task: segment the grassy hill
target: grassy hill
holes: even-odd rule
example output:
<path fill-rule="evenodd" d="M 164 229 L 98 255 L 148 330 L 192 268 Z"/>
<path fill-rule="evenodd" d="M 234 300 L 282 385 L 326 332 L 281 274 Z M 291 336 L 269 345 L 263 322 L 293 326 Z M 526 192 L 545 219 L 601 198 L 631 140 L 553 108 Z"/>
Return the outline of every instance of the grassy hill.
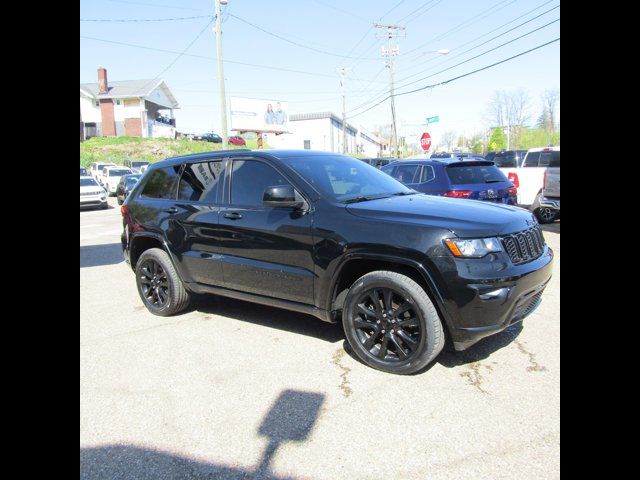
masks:
<path fill-rule="evenodd" d="M 177 139 L 126 137 L 107 137 L 101 138 L 95 137 L 80 143 L 80 165 L 87 167 L 94 161 L 111 162 L 122 165 L 125 159 L 138 159 L 153 162 L 174 156 L 218 150 L 222 148 L 220 144 L 182 139 Z M 247 147 L 237 147 L 230 145 L 229 148 L 247 148 L 254 149 L 258 147 L 255 139 L 246 139 Z M 264 148 L 270 148 L 265 143 Z"/>

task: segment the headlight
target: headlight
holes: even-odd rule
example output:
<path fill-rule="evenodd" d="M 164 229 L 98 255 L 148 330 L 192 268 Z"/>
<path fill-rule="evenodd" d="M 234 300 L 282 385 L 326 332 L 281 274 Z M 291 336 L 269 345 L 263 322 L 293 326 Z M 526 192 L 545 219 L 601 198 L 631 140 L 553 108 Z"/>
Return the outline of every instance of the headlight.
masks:
<path fill-rule="evenodd" d="M 450 239 L 443 240 L 453 255 L 457 257 L 472 258 L 480 258 L 490 253 L 503 251 L 498 238 L 485 238 L 481 239 L 464 239 L 460 240 Z"/>

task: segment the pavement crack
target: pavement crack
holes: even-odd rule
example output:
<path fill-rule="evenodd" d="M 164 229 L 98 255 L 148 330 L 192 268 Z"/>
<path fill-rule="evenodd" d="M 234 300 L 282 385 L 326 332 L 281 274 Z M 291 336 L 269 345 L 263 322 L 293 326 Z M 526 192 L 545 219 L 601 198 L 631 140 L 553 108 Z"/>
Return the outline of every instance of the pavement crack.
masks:
<path fill-rule="evenodd" d="M 334 354 L 332 358 L 332 363 L 342 370 L 341 376 L 341 383 L 339 386 L 345 398 L 350 396 L 353 392 L 349 385 L 348 375 L 351 370 L 352 369 L 342 364 L 342 359 L 345 354 L 346 353 L 344 349 L 340 348 Z"/>
<path fill-rule="evenodd" d="M 536 371 L 547 371 L 546 367 L 541 365 L 537 362 L 536 357 L 534 353 L 528 351 L 525 347 L 519 340 L 515 340 L 515 344 L 516 344 L 520 352 L 528 356 L 530 365 L 527 367 L 527 371 L 531 372 Z"/>
<path fill-rule="evenodd" d="M 469 385 L 476 387 L 479 391 L 485 394 L 488 394 L 488 392 L 482 388 L 483 377 L 480 372 L 480 367 L 482 366 L 479 362 L 475 362 L 468 365 L 469 371 L 460 372 L 460 376 L 466 379 Z M 485 366 L 487 369 L 492 370 L 492 368 L 488 366 Z"/>

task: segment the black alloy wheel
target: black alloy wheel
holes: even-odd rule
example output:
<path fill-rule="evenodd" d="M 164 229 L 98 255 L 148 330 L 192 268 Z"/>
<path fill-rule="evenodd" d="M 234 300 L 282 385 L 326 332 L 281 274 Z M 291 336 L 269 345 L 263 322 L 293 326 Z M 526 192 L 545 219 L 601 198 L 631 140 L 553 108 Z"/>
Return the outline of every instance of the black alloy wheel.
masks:
<path fill-rule="evenodd" d="M 358 299 L 353 324 L 357 338 L 371 357 L 380 360 L 390 362 L 403 362 L 409 360 L 415 355 L 423 333 L 420 324 L 419 313 L 411 299 L 406 298 L 399 292 L 390 288 L 374 288 L 363 293 Z"/>
<path fill-rule="evenodd" d="M 169 300 L 170 292 L 169 282 L 166 273 L 161 265 L 153 259 L 149 258 L 144 261 L 140 266 L 139 284 L 143 299 L 149 305 L 156 309 L 161 309 L 166 306 Z"/>

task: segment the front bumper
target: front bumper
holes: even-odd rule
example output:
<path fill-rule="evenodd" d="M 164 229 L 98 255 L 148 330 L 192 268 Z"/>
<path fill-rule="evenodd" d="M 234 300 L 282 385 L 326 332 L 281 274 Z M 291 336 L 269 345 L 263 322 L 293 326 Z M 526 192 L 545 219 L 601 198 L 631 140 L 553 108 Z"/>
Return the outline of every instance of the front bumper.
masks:
<path fill-rule="evenodd" d="M 102 206 L 107 204 L 106 194 L 101 194 L 99 195 L 92 195 L 80 196 L 80 208 L 88 208 L 93 207 Z"/>
<path fill-rule="evenodd" d="M 443 274 L 443 298 L 450 322 L 449 329 L 456 350 L 464 350 L 485 337 L 499 332 L 520 321 L 532 312 L 538 306 L 543 291 L 551 277 L 553 261 L 553 251 L 546 245 L 543 253 L 539 258 L 521 265 L 513 265 L 505 253 L 491 254 L 481 259 L 457 259 L 453 257 L 440 257 L 438 267 Z"/>
<path fill-rule="evenodd" d="M 550 208 L 557 211 L 560 211 L 560 198 L 542 197 L 540 199 L 539 206 L 542 208 Z"/>

